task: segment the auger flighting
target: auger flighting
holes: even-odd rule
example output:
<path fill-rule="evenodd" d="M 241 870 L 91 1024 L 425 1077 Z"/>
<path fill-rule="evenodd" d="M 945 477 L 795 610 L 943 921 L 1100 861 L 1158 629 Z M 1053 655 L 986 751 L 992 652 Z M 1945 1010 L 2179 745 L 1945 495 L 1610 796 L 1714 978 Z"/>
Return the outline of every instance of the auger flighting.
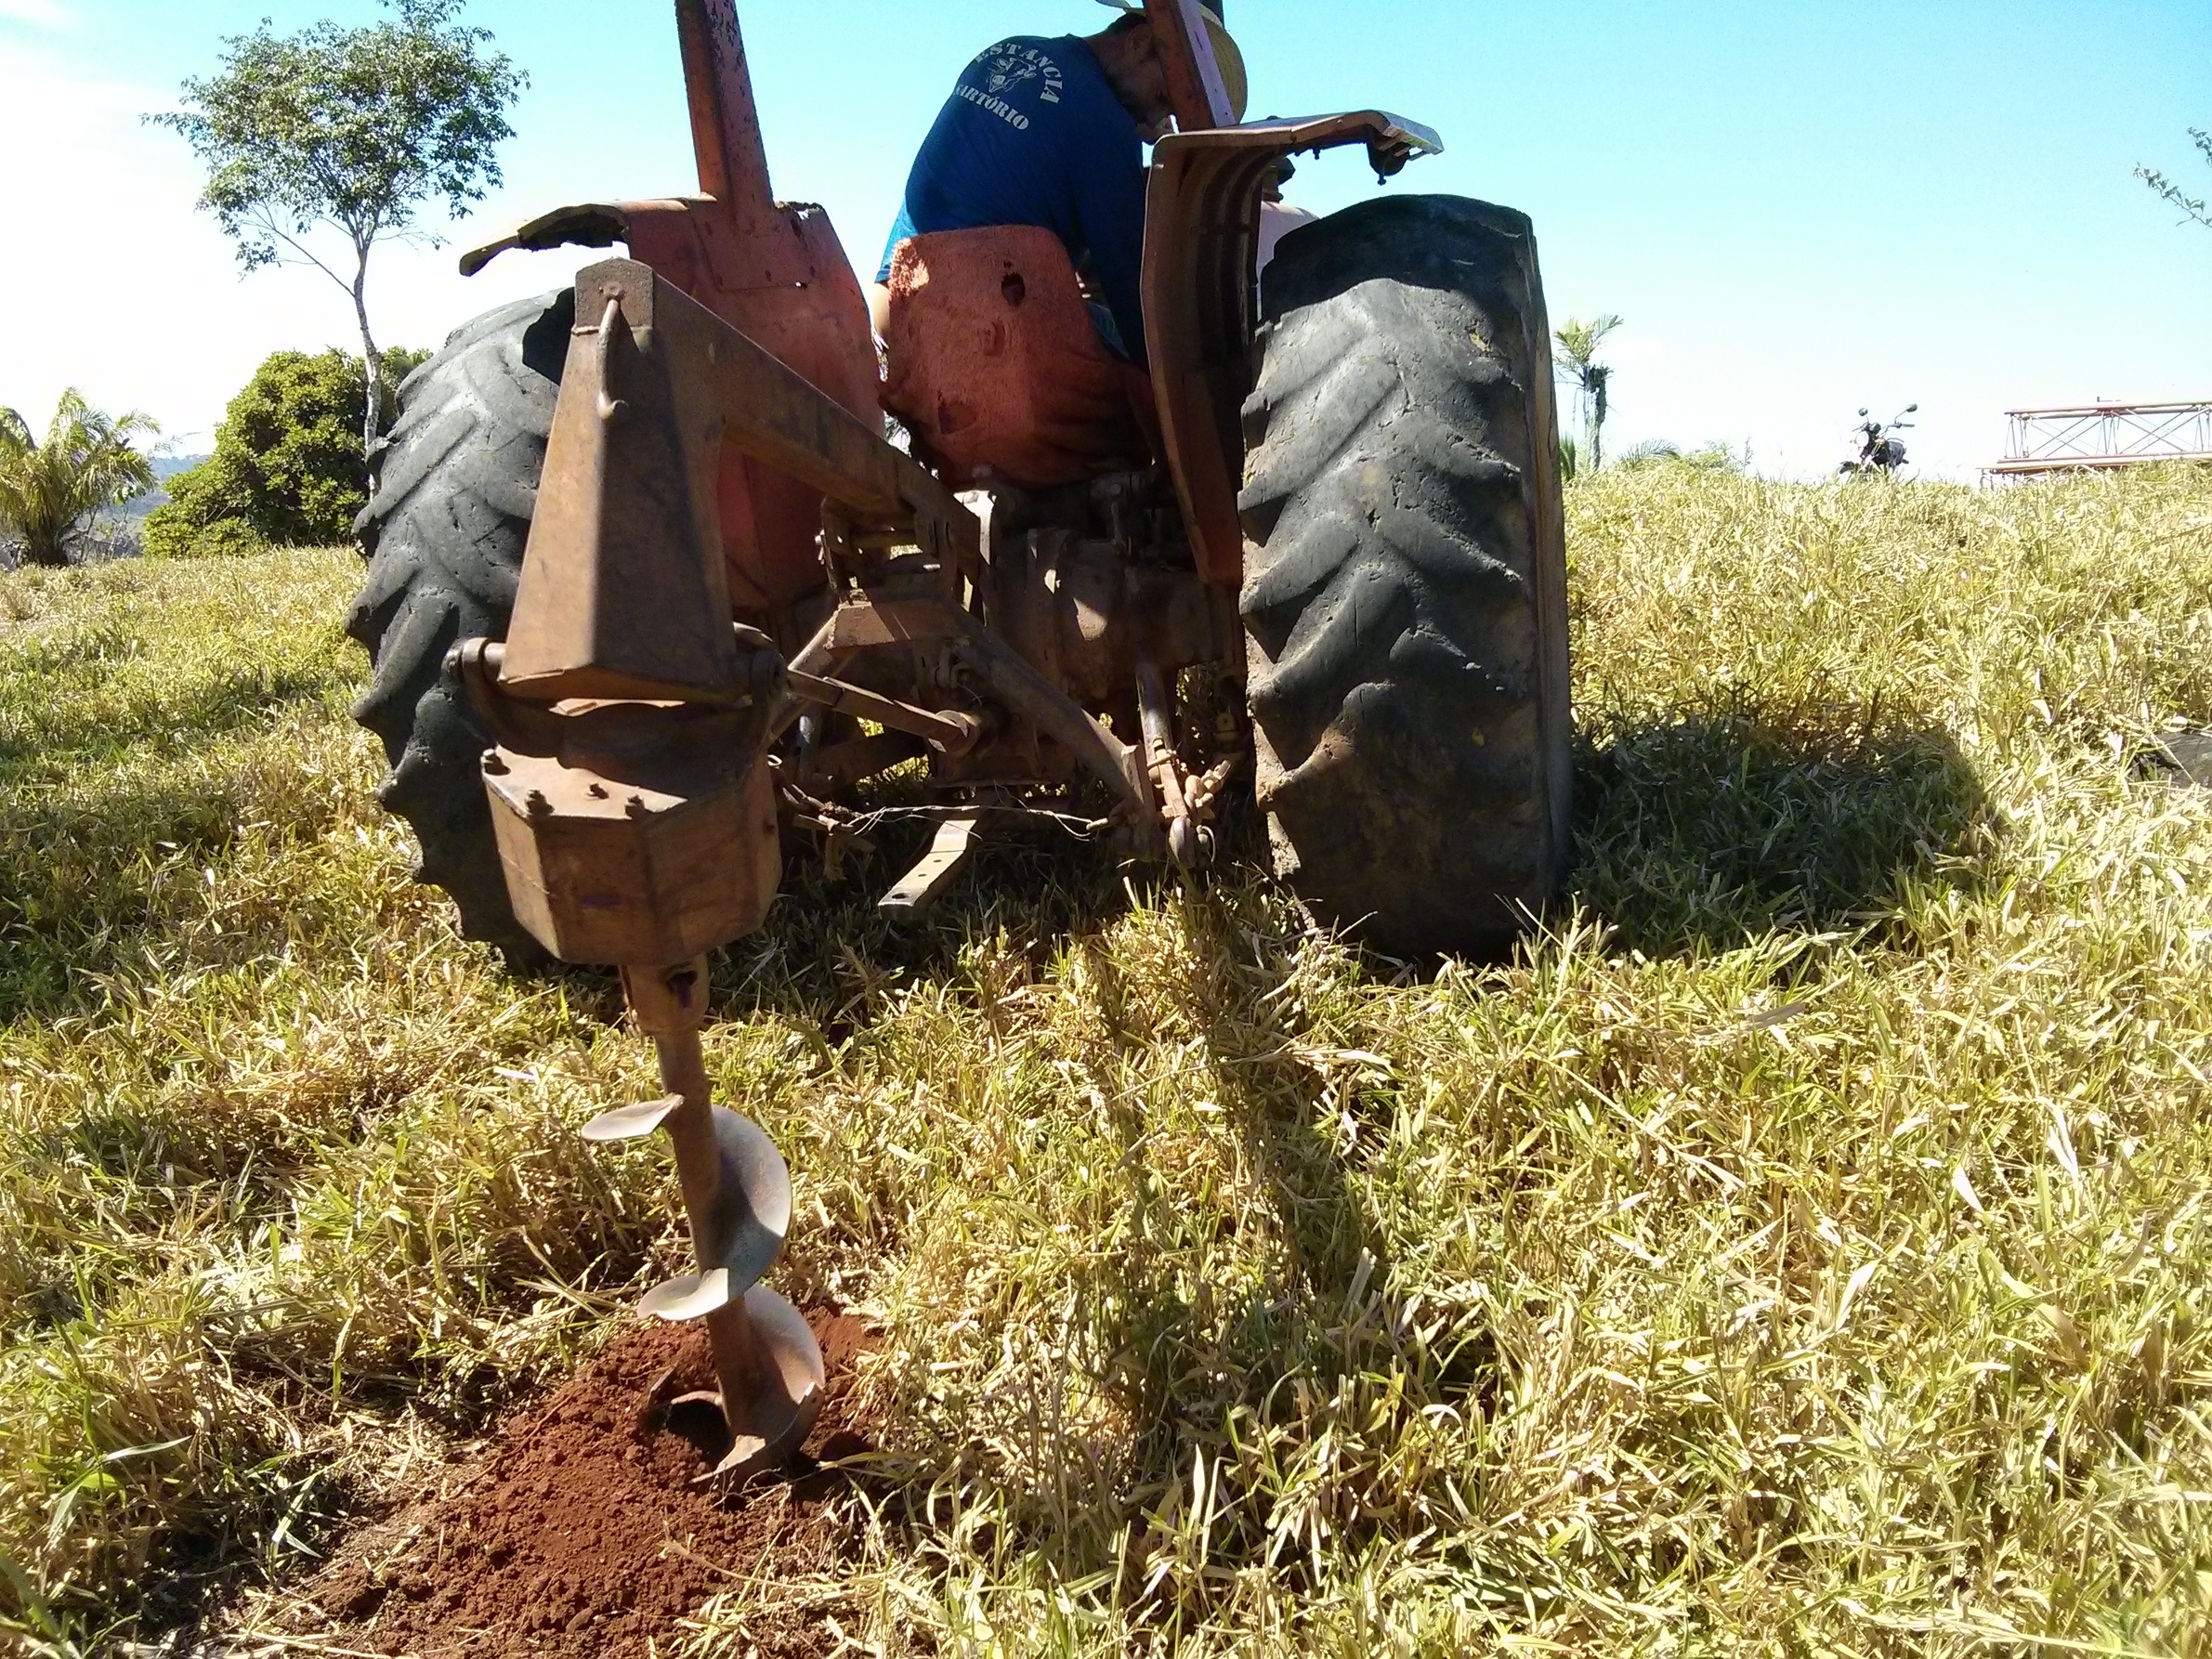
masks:
<path fill-rule="evenodd" d="M 673 1143 L 699 1272 L 654 1288 L 639 1302 L 640 1313 L 670 1322 L 703 1318 L 710 1335 L 720 1405 L 732 1439 L 729 1450 L 712 1474 L 740 1477 L 786 1459 L 803 1443 L 819 1404 L 824 1361 L 805 1320 L 789 1301 L 759 1282 L 780 1254 L 791 1211 L 792 1189 L 787 1167 L 766 1134 L 748 1118 L 713 1104 L 700 1036 L 708 983 L 707 962 L 702 959 L 670 971 L 624 970 L 625 994 L 635 1021 L 655 1042 L 665 1098 L 604 1114 L 581 1131 L 587 1142 L 618 1142 L 666 1130 Z"/>

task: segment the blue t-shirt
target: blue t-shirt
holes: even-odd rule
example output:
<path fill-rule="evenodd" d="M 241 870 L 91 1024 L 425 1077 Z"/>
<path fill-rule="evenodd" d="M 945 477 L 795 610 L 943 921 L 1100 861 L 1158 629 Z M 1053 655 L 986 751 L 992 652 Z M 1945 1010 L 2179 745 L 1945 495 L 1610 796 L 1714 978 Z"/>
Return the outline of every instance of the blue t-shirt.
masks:
<path fill-rule="evenodd" d="M 1014 37 L 992 46 L 969 64 L 920 149 L 877 280 L 888 281 L 891 255 L 898 242 L 913 235 L 995 226 L 1032 226 L 1054 231 L 1079 264 L 1087 256 L 1122 340 L 1139 360 L 1144 357 L 1140 291 L 1145 191 L 1142 137 L 1087 45 L 1080 37 Z"/>

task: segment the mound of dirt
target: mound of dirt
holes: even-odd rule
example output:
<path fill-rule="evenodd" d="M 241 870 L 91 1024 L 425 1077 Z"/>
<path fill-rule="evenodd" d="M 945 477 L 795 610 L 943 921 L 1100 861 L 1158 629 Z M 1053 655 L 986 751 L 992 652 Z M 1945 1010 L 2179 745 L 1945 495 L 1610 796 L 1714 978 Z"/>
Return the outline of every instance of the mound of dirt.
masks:
<path fill-rule="evenodd" d="M 844 1535 L 833 1500 L 849 1487 L 848 1477 L 820 1465 L 870 1449 L 868 1427 L 850 1414 L 853 1364 L 869 1346 L 865 1329 L 851 1316 L 809 1313 L 830 1372 L 826 1400 L 794 1479 L 759 1483 L 732 1495 L 690 1483 L 709 1465 L 700 1445 L 659 1401 L 713 1383 L 704 1327 L 644 1327 L 619 1339 L 532 1415 L 514 1425 L 474 1474 L 360 1539 L 301 1591 L 328 1622 L 316 1634 L 357 1652 L 424 1659 L 646 1655 L 649 1639 L 664 1650 L 676 1622 L 739 1578 L 779 1578 L 833 1566 Z M 818 1653 L 830 1644 L 829 1633 L 795 1611 L 747 1635 L 763 1659 Z"/>

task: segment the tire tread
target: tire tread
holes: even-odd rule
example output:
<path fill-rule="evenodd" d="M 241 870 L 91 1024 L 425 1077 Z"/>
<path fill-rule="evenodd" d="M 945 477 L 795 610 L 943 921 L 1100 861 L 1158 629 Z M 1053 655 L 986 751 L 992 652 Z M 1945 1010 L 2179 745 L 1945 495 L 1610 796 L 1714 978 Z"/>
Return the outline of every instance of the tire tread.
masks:
<path fill-rule="evenodd" d="M 534 961 L 543 954 L 513 918 L 478 766 L 485 740 L 441 669 L 451 646 L 468 637 L 504 638 L 514 599 L 573 313 L 573 294 L 564 293 L 500 307 L 463 326 L 399 389 L 399 416 L 372 457 L 372 492 L 355 528 L 370 564 L 346 628 L 372 657 L 371 683 L 353 706 L 353 717 L 382 738 L 389 768 L 378 799 L 413 829 L 420 852 L 415 879 L 443 888 L 457 905 L 463 934 L 494 944 L 517 960 Z"/>
<path fill-rule="evenodd" d="M 1257 385 L 1244 411 L 1249 459 L 1241 506 L 1250 544 L 1242 595 L 1259 782 L 1277 868 L 1323 919 L 1406 955 L 1496 952 L 1558 885 L 1568 848 L 1569 756 L 1564 557 L 1547 327 L 1528 221 L 1512 211 L 1449 197 L 1394 197 L 1368 203 L 1291 233 L 1267 272 Z"/>

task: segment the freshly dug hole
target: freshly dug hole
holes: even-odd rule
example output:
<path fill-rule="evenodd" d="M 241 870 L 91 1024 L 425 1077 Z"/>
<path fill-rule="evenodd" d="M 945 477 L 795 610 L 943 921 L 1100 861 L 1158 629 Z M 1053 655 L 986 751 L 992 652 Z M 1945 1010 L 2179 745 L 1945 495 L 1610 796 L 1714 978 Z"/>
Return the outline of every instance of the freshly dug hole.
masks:
<path fill-rule="evenodd" d="M 357 1651 L 440 1656 L 620 1656 L 664 1650 L 675 1625 L 740 1574 L 773 1576 L 834 1570 L 846 1527 L 838 1499 L 849 1490 L 847 1477 L 818 1463 L 870 1450 L 870 1426 L 851 1413 L 852 1365 L 868 1340 L 857 1319 L 817 1312 L 809 1317 L 831 1369 L 830 1394 L 794 1476 L 726 1494 L 692 1483 L 709 1464 L 664 1406 L 673 1394 L 714 1386 L 703 1328 L 651 1326 L 627 1333 L 509 1431 L 485 1461 L 406 1513 L 360 1537 L 300 1594 L 324 1616 L 295 1619 L 296 1634 Z M 764 1659 L 819 1652 L 825 1632 L 797 1615 L 750 1634 Z"/>

